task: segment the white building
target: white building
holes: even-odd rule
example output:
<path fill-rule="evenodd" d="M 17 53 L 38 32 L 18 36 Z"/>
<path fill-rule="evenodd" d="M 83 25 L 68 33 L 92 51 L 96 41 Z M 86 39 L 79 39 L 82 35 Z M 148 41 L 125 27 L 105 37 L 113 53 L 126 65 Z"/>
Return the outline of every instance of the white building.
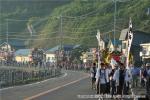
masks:
<path fill-rule="evenodd" d="M 142 52 L 140 52 L 140 56 L 141 56 L 143 60 L 145 60 L 149 59 L 150 61 L 150 43 L 144 43 L 139 45 L 142 47 Z"/>

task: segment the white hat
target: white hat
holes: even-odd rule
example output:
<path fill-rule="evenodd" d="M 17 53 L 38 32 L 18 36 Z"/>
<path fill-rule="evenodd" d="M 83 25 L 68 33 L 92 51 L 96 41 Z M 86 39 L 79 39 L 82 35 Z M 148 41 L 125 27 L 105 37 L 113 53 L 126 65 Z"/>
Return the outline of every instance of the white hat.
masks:
<path fill-rule="evenodd" d="M 146 66 L 150 66 L 150 63 L 147 63 Z"/>

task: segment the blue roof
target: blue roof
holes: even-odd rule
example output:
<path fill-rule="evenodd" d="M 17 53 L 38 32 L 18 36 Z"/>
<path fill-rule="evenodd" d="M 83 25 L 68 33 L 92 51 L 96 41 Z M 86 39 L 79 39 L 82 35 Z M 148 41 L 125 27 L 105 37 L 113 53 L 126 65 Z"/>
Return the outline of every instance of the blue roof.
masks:
<path fill-rule="evenodd" d="M 30 53 L 31 49 L 20 49 L 15 52 L 15 56 L 21 55 L 22 56 L 28 56 Z"/>
<path fill-rule="evenodd" d="M 121 45 L 123 43 L 121 41 L 116 39 L 114 42 L 114 39 L 111 40 L 113 45 L 116 44 L 117 45 Z"/>

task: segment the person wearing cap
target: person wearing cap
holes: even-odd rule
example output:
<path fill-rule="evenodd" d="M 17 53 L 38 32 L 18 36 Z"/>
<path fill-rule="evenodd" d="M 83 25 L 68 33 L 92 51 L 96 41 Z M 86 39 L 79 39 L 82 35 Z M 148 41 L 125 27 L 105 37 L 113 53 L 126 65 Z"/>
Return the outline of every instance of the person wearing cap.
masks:
<path fill-rule="evenodd" d="M 106 94 L 106 85 L 108 81 L 107 78 L 108 80 L 108 75 L 106 70 L 105 69 L 105 64 L 103 63 L 102 62 L 100 67 L 102 68 L 98 68 L 96 74 L 96 82 L 97 90 L 97 94 L 100 94 L 98 93 L 102 94 Z"/>

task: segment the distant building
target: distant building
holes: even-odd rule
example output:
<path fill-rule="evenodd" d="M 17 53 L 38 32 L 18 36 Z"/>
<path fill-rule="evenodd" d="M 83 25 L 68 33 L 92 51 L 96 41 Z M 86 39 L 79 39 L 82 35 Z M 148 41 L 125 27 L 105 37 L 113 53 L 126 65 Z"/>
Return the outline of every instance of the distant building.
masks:
<path fill-rule="evenodd" d="M 109 40 L 108 44 L 107 45 L 108 50 L 109 48 L 109 52 L 111 52 L 115 50 L 116 47 L 118 51 L 121 51 L 121 42 L 122 41 L 118 40 L 113 41 L 115 40 Z"/>
<path fill-rule="evenodd" d="M 8 44 L 12 46 L 15 50 L 26 48 L 28 45 L 29 44 L 25 43 L 25 41 L 20 40 L 16 40 L 10 39 L 12 40 L 9 40 Z M 3 40 L 1 40 L 1 43 L 7 43 Z"/>
<path fill-rule="evenodd" d="M 142 47 L 142 52 L 140 52 L 140 56 L 141 56 L 143 61 L 147 62 L 148 60 L 150 63 L 150 43 L 144 43 L 139 45 Z"/>
<path fill-rule="evenodd" d="M 61 45 L 58 45 L 46 51 L 46 61 L 52 62 L 56 62 L 58 60 L 62 60 L 65 56 L 69 61 L 70 54 L 72 50 L 80 46 L 78 45 L 62 45 L 62 48 Z"/>
<path fill-rule="evenodd" d="M 47 50 L 46 53 L 46 62 L 56 62 L 57 61 L 56 54 L 56 53 L 50 50 Z"/>
<path fill-rule="evenodd" d="M 9 44 L 5 42 L 1 44 L 0 45 L 0 60 L 3 60 L 12 61 L 14 57 L 14 48 Z"/>
<path fill-rule="evenodd" d="M 86 52 L 82 54 L 81 59 L 84 63 L 91 62 L 93 62 L 93 58 L 94 60 L 93 56 L 93 52 Z"/>
<path fill-rule="evenodd" d="M 0 50 L 3 51 L 11 51 L 9 52 L 13 51 L 13 49 L 11 45 L 5 42 L 1 44 L 0 45 Z"/>
<path fill-rule="evenodd" d="M 30 59 L 31 53 L 31 49 L 20 49 L 16 51 L 15 54 L 15 60 L 18 62 L 27 62 L 31 61 L 31 57 Z"/>
<path fill-rule="evenodd" d="M 140 64 L 140 57 L 139 53 L 141 49 L 140 44 L 143 43 L 149 43 L 150 41 L 150 34 L 140 31 L 134 31 L 133 34 L 134 32 L 133 39 L 131 48 L 131 52 L 133 56 L 134 60 L 135 63 L 136 61 L 136 64 Z M 127 41 L 128 43 L 127 39 L 127 35 L 128 29 L 124 29 L 123 31 L 122 29 L 119 40 L 123 41 L 122 42 L 122 46 L 121 49 L 122 47 L 122 51 L 126 56 L 127 50 L 127 45 L 128 47 Z"/>

